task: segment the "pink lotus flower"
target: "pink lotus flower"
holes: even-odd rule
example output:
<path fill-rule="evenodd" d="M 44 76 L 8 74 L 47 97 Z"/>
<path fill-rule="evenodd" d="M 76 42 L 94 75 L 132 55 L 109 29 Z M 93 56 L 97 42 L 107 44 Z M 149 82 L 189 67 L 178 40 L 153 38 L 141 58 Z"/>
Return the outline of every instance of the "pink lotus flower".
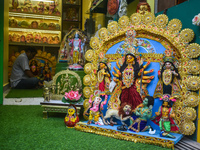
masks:
<path fill-rule="evenodd" d="M 193 20 L 192 18 L 192 23 L 195 25 L 200 26 L 200 13 L 198 15 L 194 16 Z"/>
<path fill-rule="evenodd" d="M 80 98 L 82 94 L 79 94 L 78 91 L 71 91 L 67 93 L 66 91 L 64 98 L 65 96 L 65 99 L 76 100 L 77 102 Z"/>

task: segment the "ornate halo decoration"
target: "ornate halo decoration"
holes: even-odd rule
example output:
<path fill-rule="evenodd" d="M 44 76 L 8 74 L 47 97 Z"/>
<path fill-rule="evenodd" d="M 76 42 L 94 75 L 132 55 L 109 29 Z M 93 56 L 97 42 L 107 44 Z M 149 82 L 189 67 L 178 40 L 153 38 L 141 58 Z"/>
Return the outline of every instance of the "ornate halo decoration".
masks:
<path fill-rule="evenodd" d="M 188 107 L 197 107 L 199 100 L 199 96 L 195 94 L 200 88 L 200 77 L 198 77 L 200 71 L 200 66 L 197 60 L 191 60 L 191 58 L 196 58 L 200 56 L 200 45 L 196 43 L 189 44 L 194 37 L 194 32 L 190 29 L 186 29 L 182 30 L 182 24 L 180 20 L 176 19 L 169 20 L 167 16 L 163 14 L 156 17 L 152 13 L 148 13 L 144 15 L 137 13 L 131 15 L 130 19 L 126 16 L 121 17 L 118 22 L 114 21 L 108 24 L 107 28 L 103 28 L 99 30 L 99 37 L 95 37 L 91 39 L 90 44 L 92 50 L 88 50 L 85 55 L 86 60 L 92 64 L 85 64 L 84 70 L 87 75 L 84 79 L 85 87 L 83 90 L 84 97 L 88 99 L 95 89 L 97 81 L 97 75 L 96 73 L 98 69 L 99 55 L 102 53 L 108 60 L 108 62 L 116 62 L 116 60 L 123 59 L 123 57 L 120 53 L 114 54 L 106 54 L 109 49 L 113 46 L 118 43 L 126 40 L 126 30 L 135 30 L 137 38 L 145 38 L 153 40 L 158 42 L 162 44 L 166 49 L 172 49 L 174 58 L 179 62 L 178 66 L 179 72 L 181 76 L 180 84 L 182 85 L 182 97 L 174 103 L 174 109 L 177 115 L 175 119 L 183 134 L 190 135 L 194 133 L 195 129 L 194 123 L 191 121 L 194 117 L 189 118 L 194 115 L 188 110 L 194 110 Z M 163 62 L 163 54 L 154 53 L 142 53 L 144 61 L 159 62 Z M 117 108 L 119 104 L 113 101 L 109 104 L 114 108 Z M 183 110 L 186 111 L 187 106 L 187 114 L 183 114 Z"/>
<path fill-rule="evenodd" d="M 198 95 L 199 94 L 197 94 L 193 92 L 191 93 L 186 95 L 186 100 L 184 101 L 184 105 L 187 106 L 192 107 L 196 107 L 199 103 L 199 99 L 200 99 Z"/>
<path fill-rule="evenodd" d="M 93 50 L 89 49 L 91 50 L 87 50 L 85 54 L 85 58 L 87 61 L 91 61 L 93 58 L 94 54 Z"/>
<path fill-rule="evenodd" d="M 83 84 L 86 85 L 90 85 L 91 83 L 91 79 L 90 75 L 85 75 L 83 79 Z"/>
<path fill-rule="evenodd" d="M 153 23 L 154 21 L 155 15 L 154 14 L 149 12 L 150 13 L 145 14 L 142 20 L 144 24 L 148 25 L 149 24 Z"/>
<path fill-rule="evenodd" d="M 190 107 L 187 107 L 183 109 L 183 118 L 187 121 L 194 121 L 196 118 L 196 110 L 195 109 Z"/>
<path fill-rule="evenodd" d="M 118 32 L 118 23 L 115 21 L 113 21 L 109 23 L 108 26 L 108 31 L 112 34 L 114 34 L 117 30 Z"/>
<path fill-rule="evenodd" d="M 187 42 L 187 43 L 192 41 L 194 37 L 194 33 L 193 30 L 189 29 L 185 29 L 180 32 L 180 37 L 183 42 Z"/>
<path fill-rule="evenodd" d="M 200 56 L 200 45 L 196 43 L 191 43 L 193 44 L 188 45 L 186 51 L 187 49 L 188 55 L 191 59 L 192 58 L 198 58 L 196 57 Z"/>
<path fill-rule="evenodd" d="M 189 88 L 191 90 L 195 91 L 199 89 L 200 87 L 200 81 L 199 77 L 195 76 L 193 76 L 187 79 L 187 84 L 186 82 L 187 88 Z"/>
<path fill-rule="evenodd" d="M 99 46 L 99 39 L 96 37 L 92 37 L 90 41 L 90 46 L 94 49 L 98 48 Z"/>
<path fill-rule="evenodd" d="M 105 40 L 107 38 L 108 34 L 108 32 L 106 28 L 101 28 L 98 33 L 99 37 L 101 40 Z"/>
<path fill-rule="evenodd" d="M 141 15 L 139 13 L 135 13 L 131 15 L 130 19 L 132 24 L 135 25 L 139 24 L 141 21 Z"/>
<path fill-rule="evenodd" d="M 127 16 L 123 16 L 119 18 L 121 19 L 118 20 L 119 27 L 122 28 L 126 28 L 129 24 L 129 18 Z"/>
<path fill-rule="evenodd" d="M 92 63 L 87 63 L 84 67 L 84 71 L 86 74 L 90 74 L 92 71 Z"/>
<path fill-rule="evenodd" d="M 183 134 L 188 135 L 192 135 L 194 132 L 196 128 L 195 127 L 194 123 L 191 121 L 190 122 L 186 122 L 181 124 L 181 130 Z"/>
<path fill-rule="evenodd" d="M 168 28 L 174 33 L 176 33 L 180 31 L 182 27 L 182 24 L 180 20 L 177 19 L 173 19 L 169 21 Z"/>
<path fill-rule="evenodd" d="M 86 98 L 90 98 L 89 97 L 92 93 L 91 89 L 89 88 L 91 87 L 85 87 L 84 86 L 83 93 Z"/>
<path fill-rule="evenodd" d="M 190 74 L 199 74 L 200 70 L 200 61 L 196 60 L 193 60 L 189 62 L 188 71 Z"/>
<path fill-rule="evenodd" d="M 168 22 L 168 17 L 164 14 L 160 14 L 162 15 L 158 15 L 156 18 L 155 22 L 157 27 L 162 28 L 166 26 Z"/>

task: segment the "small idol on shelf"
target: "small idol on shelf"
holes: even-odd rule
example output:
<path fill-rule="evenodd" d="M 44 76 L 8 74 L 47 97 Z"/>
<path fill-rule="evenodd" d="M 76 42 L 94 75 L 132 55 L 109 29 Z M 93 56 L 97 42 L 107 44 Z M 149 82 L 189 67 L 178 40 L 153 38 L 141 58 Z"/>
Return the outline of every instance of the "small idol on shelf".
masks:
<path fill-rule="evenodd" d="M 48 29 L 55 30 L 56 28 L 56 27 L 55 23 L 49 23 L 48 28 Z"/>
<path fill-rule="evenodd" d="M 55 14 L 56 10 L 56 6 L 58 5 L 56 1 L 55 3 L 55 0 L 49 3 L 49 14 L 52 15 L 50 14 Z"/>
<path fill-rule="evenodd" d="M 24 0 L 24 7 L 27 8 L 28 12 L 33 12 L 32 7 L 32 5 L 31 0 Z"/>
<path fill-rule="evenodd" d="M 27 12 L 26 13 L 28 12 L 28 8 L 27 7 L 23 7 L 23 12 Z"/>
<path fill-rule="evenodd" d="M 38 11 L 37 5 L 36 7 L 35 5 L 32 9 L 33 14 L 34 13 L 37 13 Z"/>
<path fill-rule="evenodd" d="M 48 38 L 45 36 L 43 36 L 42 41 L 44 43 L 48 43 Z"/>
<path fill-rule="evenodd" d="M 91 105 L 91 106 L 87 111 L 87 112 L 89 115 L 89 120 L 87 124 L 91 124 L 93 120 L 95 123 L 96 124 L 103 125 L 98 123 L 100 123 L 99 120 L 101 119 L 99 119 L 102 114 L 102 112 L 103 106 L 107 103 L 107 99 L 108 97 L 109 96 L 105 95 L 105 99 L 103 102 L 102 99 L 100 95 L 100 91 L 96 90 L 98 91 L 95 91 L 94 96 L 94 100 L 92 100 L 93 96 L 92 94 L 90 97 L 89 102 Z"/>
<path fill-rule="evenodd" d="M 150 129 L 150 126 L 147 125 L 147 120 L 151 118 L 152 114 L 152 110 L 154 103 L 154 98 L 151 96 L 146 96 L 143 101 L 143 103 L 136 107 L 136 109 L 134 111 L 135 115 L 139 117 L 137 119 L 134 115 L 132 119 L 131 117 L 132 124 L 129 127 L 129 129 L 136 132 L 141 132 L 139 131 L 143 132 L 147 130 L 148 129 Z"/>
<path fill-rule="evenodd" d="M 59 38 L 60 37 L 56 36 L 54 38 L 54 44 L 59 44 L 60 42 Z"/>
<path fill-rule="evenodd" d="M 12 11 L 17 11 L 17 9 L 19 5 L 19 4 L 18 0 L 12 0 L 12 9 L 13 7 Z"/>
<path fill-rule="evenodd" d="M 46 60 L 43 68 L 43 76 L 45 81 L 51 81 L 52 79 L 51 73 L 51 69 L 48 62 Z"/>
<path fill-rule="evenodd" d="M 32 21 L 31 24 L 31 28 L 38 28 L 38 22 L 36 21 Z"/>
<path fill-rule="evenodd" d="M 9 42 L 12 42 L 12 36 L 13 35 L 9 34 Z"/>
<path fill-rule="evenodd" d="M 17 12 L 21 12 L 21 7 L 18 7 L 17 10 Z"/>
<path fill-rule="evenodd" d="M 60 30 L 60 25 L 58 24 L 56 24 L 56 29 L 59 30 Z"/>
<path fill-rule="evenodd" d="M 41 43 L 42 41 L 42 39 L 41 34 L 37 33 L 35 34 L 34 43 Z"/>
<path fill-rule="evenodd" d="M 26 36 L 26 42 L 29 43 L 33 43 L 34 41 L 33 34 L 32 33 L 28 33 Z"/>
<path fill-rule="evenodd" d="M 69 128 L 73 128 L 76 124 L 77 123 L 79 122 L 79 119 L 76 106 L 72 104 L 70 104 L 68 108 L 66 116 L 64 120 L 65 125 Z"/>
<path fill-rule="evenodd" d="M 68 42 L 69 40 L 69 46 L 71 46 L 70 56 L 73 58 L 73 65 L 71 65 L 70 64 L 69 69 L 74 69 L 76 70 L 84 68 L 82 66 L 78 64 L 79 60 L 82 59 L 83 51 L 86 39 L 85 38 L 83 39 L 79 38 L 79 31 L 75 31 L 75 34 L 73 39 L 69 39 Z"/>
<path fill-rule="evenodd" d="M 39 72 L 38 69 L 39 65 L 38 67 L 37 62 L 35 59 L 32 59 L 30 62 L 30 69 L 34 76 L 38 76 Z"/>
<path fill-rule="evenodd" d="M 43 14 L 45 9 L 45 5 L 43 1 L 41 1 L 38 3 L 39 9 L 38 7 L 38 12 L 41 14 Z"/>
<path fill-rule="evenodd" d="M 25 35 L 21 35 L 20 43 L 21 42 L 25 42 L 26 40 L 26 39 Z"/>
<path fill-rule="evenodd" d="M 39 28 L 44 29 L 48 29 L 48 27 L 47 23 L 40 23 Z"/>
<path fill-rule="evenodd" d="M 54 40 L 52 36 L 49 36 L 48 39 L 48 44 L 53 44 L 54 42 Z"/>
<path fill-rule="evenodd" d="M 13 18 L 8 21 L 10 21 L 9 24 L 10 27 L 17 27 L 18 25 L 17 20 Z"/>
<path fill-rule="evenodd" d="M 175 66 L 175 61 L 173 57 L 172 57 L 173 55 L 172 50 L 165 50 L 165 55 L 163 59 L 164 59 L 164 64 L 162 66 L 161 70 L 158 71 L 158 74 L 159 80 L 156 87 L 154 94 L 154 98 L 161 97 L 162 97 L 163 94 L 168 94 L 172 96 L 172 97 L 179 98 L 181 93 L 181 87 L 179 81 L 179 79 L 181 79 L 180 75 L 177 68 Z"/>
<path fill-rule="evenodd" d="M 153 119 L 152 117 L 152 121 L 158 125 L 159 125 L 161 132 L 160 131 L 160 136 L 162 137 L 177 138 L 169 133 L 171 132 L 169 131 L 178 131 L 179 129 L 176 124 L 175 122 L 176 121 L 172 119 L 175 118 L 175 114 L 173 110 L 172 109 L 172 102 L 174 102 L 177 100 L 173 98 L 175 97 L 172 97 L 168 94 L 164 94 L 162 98 L 159 99 L 162 100 L 163 100 L 162 106 L 160 106 L 158 112 L 155 112 L 155 116 L 156 115 Z"/>
<path fill-rule="evenodd" d="M 55 10 L 55 15 L 61 16 L 60 15 L 61 13 L 60 12 L 57 7 Z"/>

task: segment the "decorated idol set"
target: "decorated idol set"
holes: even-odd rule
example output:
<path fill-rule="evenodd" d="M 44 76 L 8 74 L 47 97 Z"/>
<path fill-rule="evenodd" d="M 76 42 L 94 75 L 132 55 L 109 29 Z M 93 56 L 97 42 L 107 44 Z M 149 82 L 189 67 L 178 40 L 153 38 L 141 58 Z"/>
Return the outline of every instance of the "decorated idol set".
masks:
<path fill-rule="evenodd" d="M 199 50 L 200 46 L 196 43 L 190 43 L 194 37 L 194 32 L 190 29 L 181 30 L 182 24 L 177 18 L 169 21 L 167 16 L 163 14 L 156 17 L 151 12 L 143 14 L 137 13 L 132 14 L 130 18 L 126 16 L 122 16 L 118 22 L 114 21 L 109 23 L 107 27 L 99 30 L 99 37 L 95 37 L 91 38 L 90 43 L 91 49 L 86 51 L 85 58 L 88 62 L 84 67 L 85 75 L 83 79 L 84 87 L 83 92 L 85 99 L 83 104 L 84 108 L 84 116 L 87 121 L 77 123 L 75 129 L 80 131 L 93 133 L 130 141 L 154 144 L 166 147 L 173 148 L 176 143 L 185 135 L 192 135 L 195 131 L 195 125 L 193 121 L 196 119 L 196 112 L 195 108 L 199 102 L 199 97 L 197 93 L 200 87 L 200 78 L 197 76 L 200 72 L 199 62 L 196 58 L 200 55 Z"/>

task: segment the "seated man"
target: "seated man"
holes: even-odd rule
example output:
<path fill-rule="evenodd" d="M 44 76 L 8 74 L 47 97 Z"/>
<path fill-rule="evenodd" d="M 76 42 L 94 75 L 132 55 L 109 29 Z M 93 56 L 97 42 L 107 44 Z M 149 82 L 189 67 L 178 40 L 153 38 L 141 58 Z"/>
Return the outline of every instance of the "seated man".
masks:
<path fill-rule="evenodd" d="M 30 47 L 25 50 L 25 53 L 20 54 L 15 61 L 13 65 L 13 66 L 10 79 L 11 86 L 12 88 L 21 89 L 31 89 L 35 88 L 42 87 L 43 84 L 42 84 L 40 80 L 35 77 L 34 76 L 30 70 L 29 64 L 29 60 L 33 59 L 37 52 L 36 52 L 35 48 L 31 47 Z"/>

